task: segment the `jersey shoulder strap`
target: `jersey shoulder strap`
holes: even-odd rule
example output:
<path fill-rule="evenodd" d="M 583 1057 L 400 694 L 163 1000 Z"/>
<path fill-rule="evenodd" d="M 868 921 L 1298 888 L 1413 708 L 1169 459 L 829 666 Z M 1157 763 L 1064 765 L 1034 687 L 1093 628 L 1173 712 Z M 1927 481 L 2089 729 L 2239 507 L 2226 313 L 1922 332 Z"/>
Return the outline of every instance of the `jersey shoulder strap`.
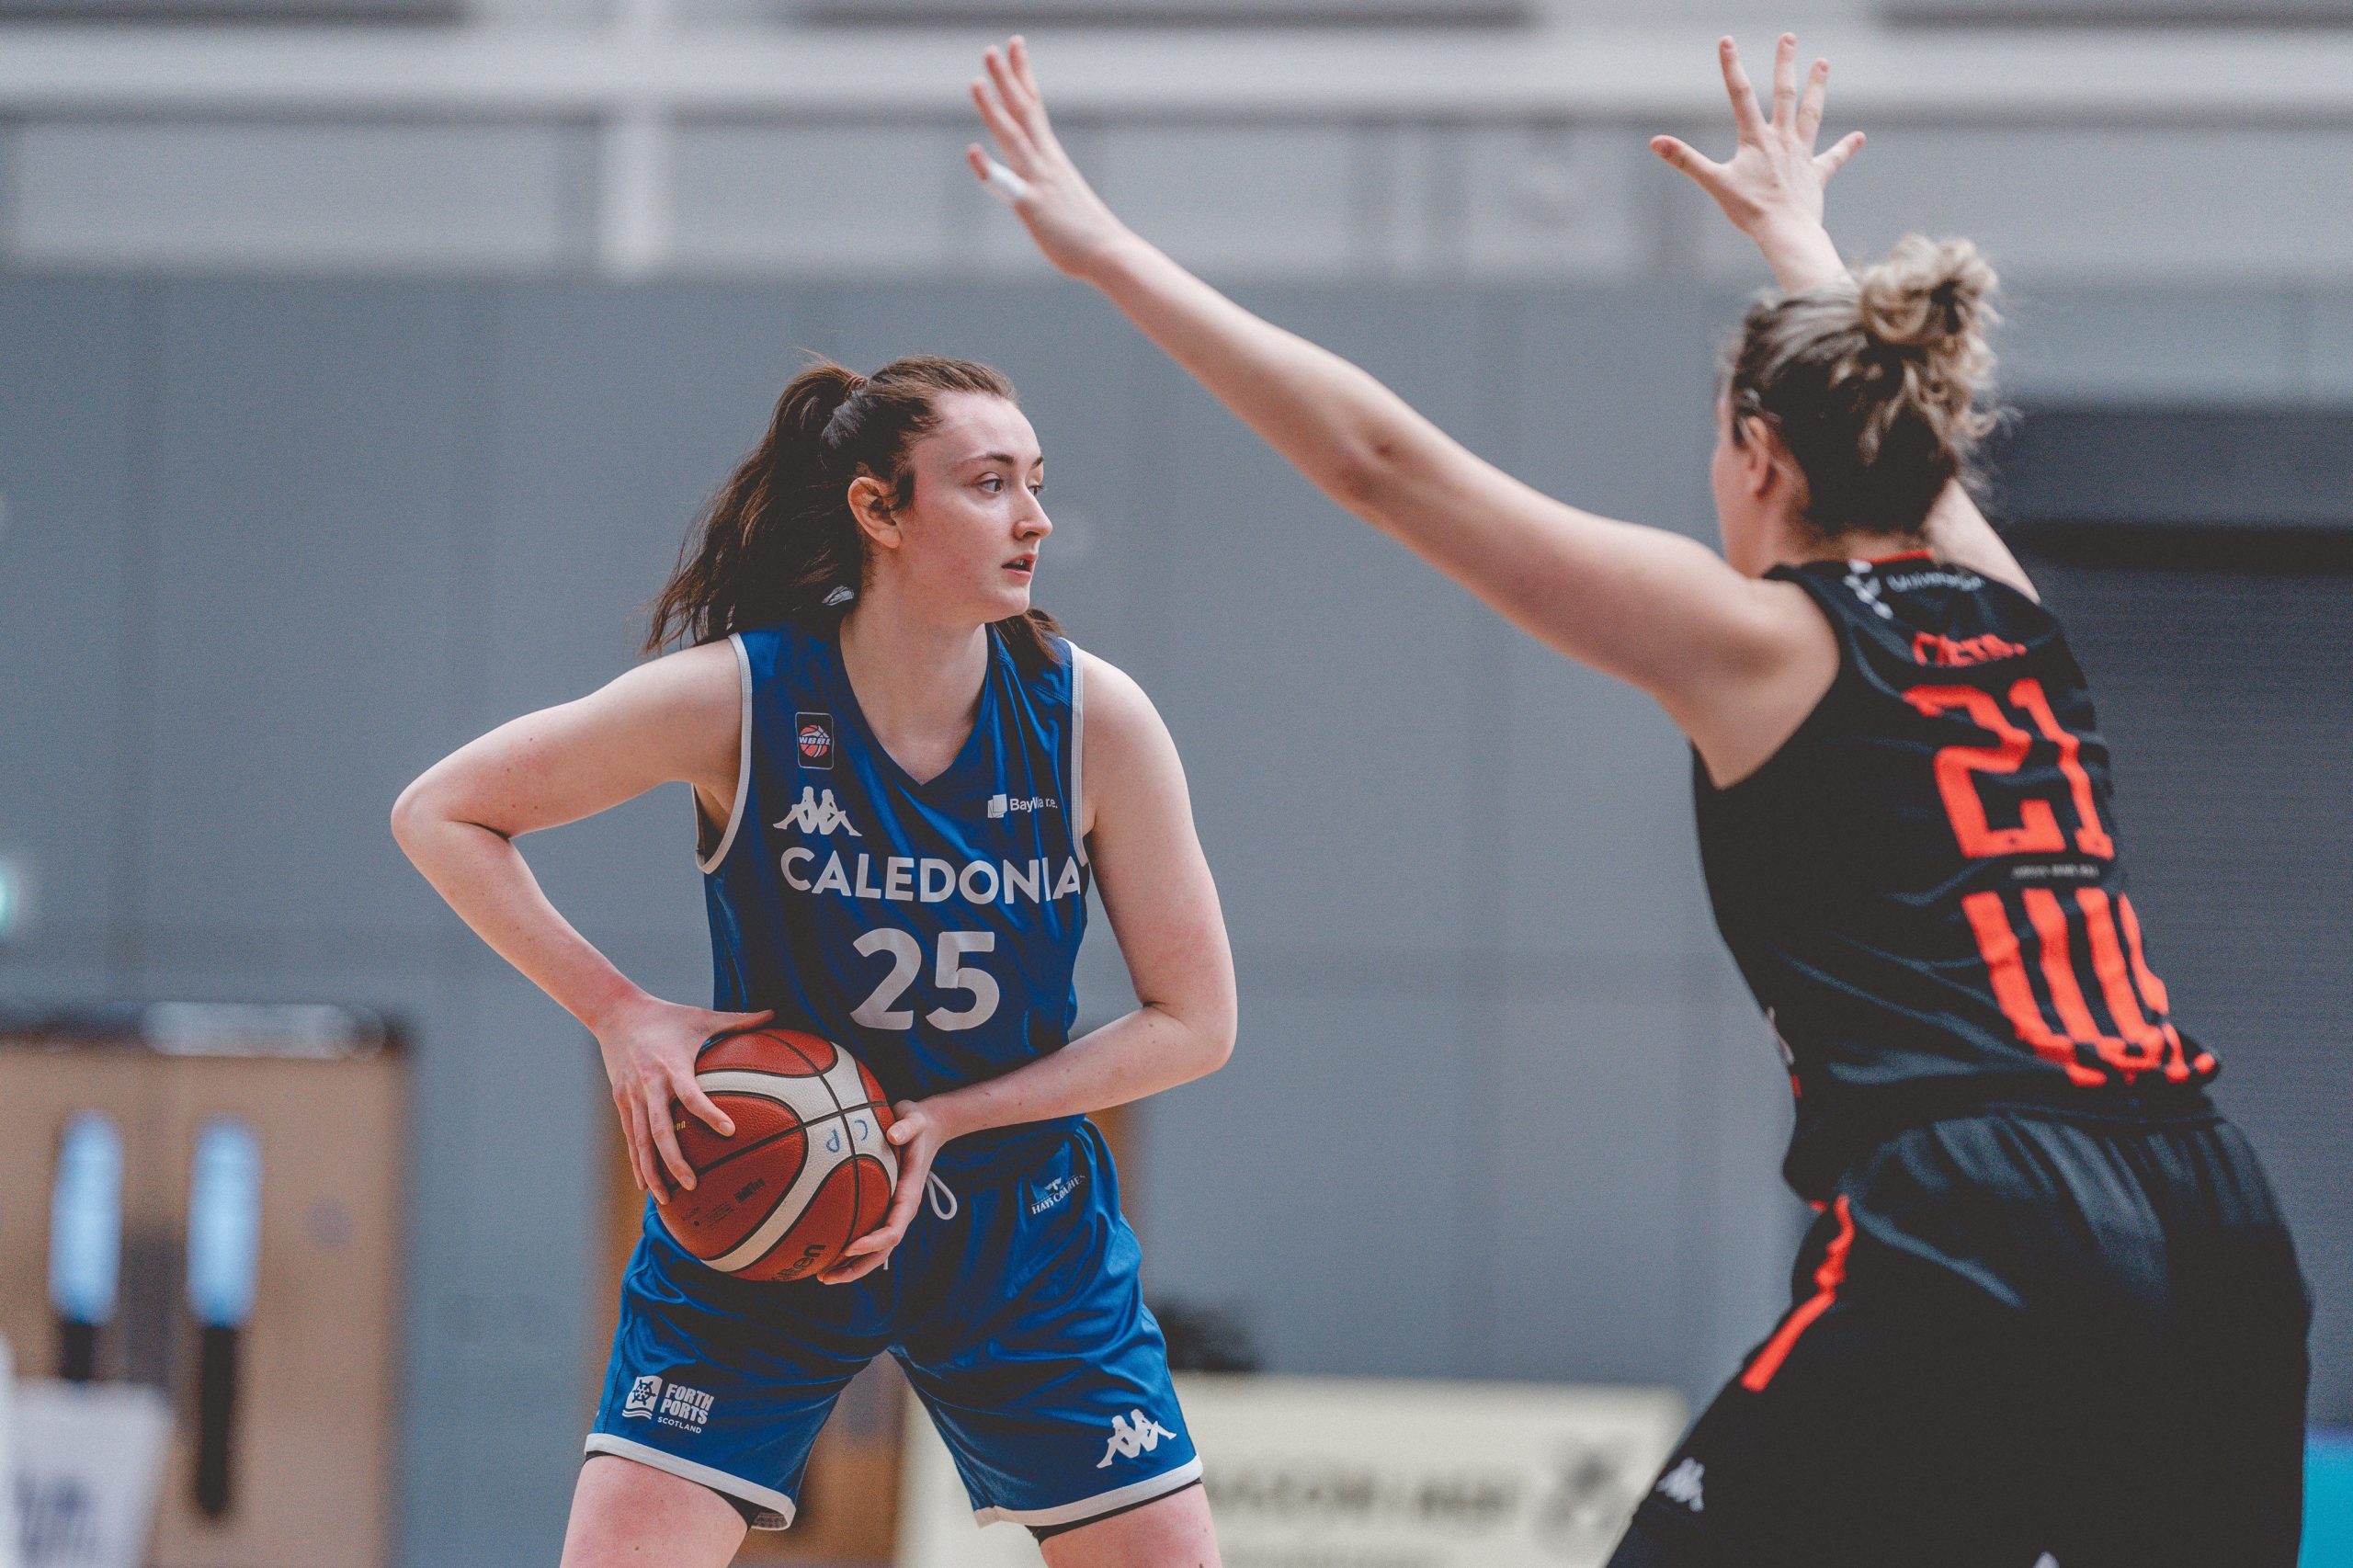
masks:
<path fill-rule="evenodd" d="M 2067 658 L 2063 631 L 2046 608 L 2017 589 L 1962 566 L 1943 562 L 1924 552 L 1871 560 L 1818 562 L 1773 567 L 1767 575 L 1802 586 L 1823 610 L 1841 645 L 1841 665 L 1900 687 L 1917 682 L 1923 670 L 1954 670 L 2058 654 Z"/>

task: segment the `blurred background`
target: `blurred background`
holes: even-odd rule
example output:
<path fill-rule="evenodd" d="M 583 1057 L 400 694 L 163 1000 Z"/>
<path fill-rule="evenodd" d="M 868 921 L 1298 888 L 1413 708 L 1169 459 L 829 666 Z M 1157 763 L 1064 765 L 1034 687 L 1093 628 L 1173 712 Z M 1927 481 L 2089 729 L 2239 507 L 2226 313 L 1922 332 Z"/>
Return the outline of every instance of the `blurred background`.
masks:
<path fill-rule="evenodd" d="M 267 1482 L 368 1522 L 305 1559 L 438 1568 L 553 1560 L 629 1224 L 594 1042 L 470 936 L 397 853 L 384 818 L 406 780 L 473 733 L 617 675 L 683 532 L 808 349 L 864 368 L 910 350 L 983 357 L 1013 376 L 1048 450 L 1055 525 L 1037 597 L 1154 695 L 1183 750 L 1237 947 L 1245 1023 L 1233 1065 L 1119 1125 L 1150 1289 L 1208 1362 L 1287 1374 L 1644 1385 L 1703 1401 L 1782 1309 L 1802 1211 L 1777 1181 L 1787 1094 L 1768 1035 L 1713 935 L 1695 864 L 1683 745 L 1644 699 L 1553 658 L 1316 497 L 1082 288 L 1055 279 L 961 166 L 978 48 L 1010 27 L 1028 30 L 1067 143 L 1131 223 L 1276 319 L 1363 361 L 1481 452 L 1576 504 L 1712 539 L 1706 471 L 1714 354 L 1763 269 L 1704 199 L 1644 149 L 1655 131 L 1729 145 L 1711 42 L 1730 29 L 1760 64 L 1782 26 L 1835 62 L 1830 131 L 1871 133 L 1832 192 L 1832 232 L 1859 256 L 1913 229 L 1975 237 L 2008 281 L 2001 393 L 2023 415 L 1997 455 L 1995 495 L 2093 675 L 2154 958 L 2283 1192 L 2318 1299 L 2313 1421 L 2353 1426 L 2353 5 L 2320 0 L 0 0 L 0 993 L 14 1046 L 1 1054 L 0 1320 L 27 1374 L 62 1371 L 51 1179 L 105 1066 L 123 1199 L 122 1328 L 89 1366 L 165 1387 L 183 1429 L 198 1419 L 214 1319 L 169 1306 L 191 1246 L 174 1215 L 257 1127 L 263 1169 L 312 1183 L 263 1219 L 253 1321 L 316 1324 L 240 1419 L 313 1391 L 308 1430 L 351 1448 L 348 1481 Z M 526 843 L 553 899 L 639 982 L 684 1001 L 710 984 L 684 790 Z M 845 1407 L 829 1534 L 757 1549 L 885 1562 L 891 1479 L 853 1454 L 896 1440 L 887 1389 Z M 1115 948 L 1091 943 L 1081 1006 L 1097 1022 L 1129 1005 Z M 278 1562 L 186 1528 L 165 1561 Z M 358 1380 L 327 1400 L 305 1365 Z"/>

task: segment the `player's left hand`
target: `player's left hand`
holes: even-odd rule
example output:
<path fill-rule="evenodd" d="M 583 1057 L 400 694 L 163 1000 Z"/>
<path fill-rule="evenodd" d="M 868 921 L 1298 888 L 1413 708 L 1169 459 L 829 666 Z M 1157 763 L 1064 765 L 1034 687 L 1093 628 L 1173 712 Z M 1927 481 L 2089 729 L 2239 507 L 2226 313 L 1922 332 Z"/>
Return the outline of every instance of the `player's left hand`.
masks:
<path fill-rule="evenodd" d="M 923 1102 L 909 1100 L 896 1103 L 892 1108 L 895 1120 L 886 1136 L 897 1147 L 898 1173 L 892 1204 L 881 1227 L 853 1242 L 833 1267 L 817 1276 L 822 1283 L 841 1284 L 855 1280 L 881 1267 L 898 1245 L 923 1202 L 932 1165 L 938 1148 L 952 1136 L 941 1118 L 926 1110 Z"/>

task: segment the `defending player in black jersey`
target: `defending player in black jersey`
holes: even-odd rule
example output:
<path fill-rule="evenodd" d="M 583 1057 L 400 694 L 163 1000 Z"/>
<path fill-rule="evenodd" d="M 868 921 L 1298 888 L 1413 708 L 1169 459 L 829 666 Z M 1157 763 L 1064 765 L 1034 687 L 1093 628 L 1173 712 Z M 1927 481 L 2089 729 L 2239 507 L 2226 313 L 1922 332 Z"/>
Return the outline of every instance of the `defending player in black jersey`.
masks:
<path fill-rule="evenodd" d="M 1725 552 L 1552 502 L 1470 454 L 1358 369 L 1242 311 L 1122 227 L 1055 141 L 1021 43 L 990 54 L 974 98 L 1008 168 L 971 157 L 1059 268 L 1091 283 L 1320 487 L 1558 650 L 1652 692 L 1692 741 L 1705 869 L 1723 934 L 1784 1043 L 1800 1108 L 1788 1176 L 1822 1210 L 1798 1265 L 1794 1306 L 1699 1422 L 1640 1511 L 1615 1568 L 2291 1568 L 2297 1550 L 2307 1303 L 2291 1244 L 2254 1155 L 2202 1094 L 2217 1062 L 2173 1021 L 2120 872 L 2105 754 L 2081 671 L 2026 575 L 1958 483 L 1978 436 L 1992 272 L 1970 244 L 1907 239 L 1886 262 L 1850 276 L 1821 225 L 1823 187 L 1861 137 L 1815 153 L 1826 66 L 1799 86 L 1793 39 L 1780 40 L 1769 117 L 1725 40 L 1721 53 L 1740 145 L 1722 165 L 1666 137 L 1653 147 L 1699 183 L 1771 262 L 1783 291 L 1749 311 L 1724 374 L 1711 475 Z"/>

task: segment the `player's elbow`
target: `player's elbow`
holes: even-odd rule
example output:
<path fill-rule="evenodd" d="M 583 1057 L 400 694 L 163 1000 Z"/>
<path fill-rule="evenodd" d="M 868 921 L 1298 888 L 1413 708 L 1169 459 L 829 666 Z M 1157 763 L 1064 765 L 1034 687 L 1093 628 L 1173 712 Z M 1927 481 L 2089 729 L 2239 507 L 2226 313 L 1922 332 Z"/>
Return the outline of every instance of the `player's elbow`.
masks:
<path fill-rule="evenodd" d="M 413 862 L 422 864 L 437 826 L 449 820 L 446 791 L 431 770 L 406 785 L 393 803 L 390 815 L 390 829 L 395 841 Z"/>
<path fill-rule="evenodd" d="M 1192 1021 L 1191 1030 L 1199 1076 L 1205 1076 L 1225 1066 L 1232 1057 L 1238 1033 L 1236 1011 L 1233 999 L 1229 996 L 1221 999 L 1216 1006 L 1206 1009 Z"/>
<path fill-rule="evenodd" d="M 1406 460 L 1403 442 L 1374 428 L 1357 432 L 1338 445 L 1319 474 L 1320 487 L 1343 507 L 1361 517 L 1380 512 L 1384 503 L 1395 495 L 1404 473 Z"/>
<path fill-rule="evenodd" d="M 425 801 L 424 778 L 413 781 L 402 790 L 392 807 L 389 824 L 392 837 L 404 852 L 414 858 L 429 809 Z"/>
<path fill-rule="evenodd" d="M 1209 1036 L 1203 1042 L 1204 1076 L 1223 1068 L 1231 1060 L 1236 1040 L 1236 1031 L 1230 1021 L 1225 1027 Z"/>

